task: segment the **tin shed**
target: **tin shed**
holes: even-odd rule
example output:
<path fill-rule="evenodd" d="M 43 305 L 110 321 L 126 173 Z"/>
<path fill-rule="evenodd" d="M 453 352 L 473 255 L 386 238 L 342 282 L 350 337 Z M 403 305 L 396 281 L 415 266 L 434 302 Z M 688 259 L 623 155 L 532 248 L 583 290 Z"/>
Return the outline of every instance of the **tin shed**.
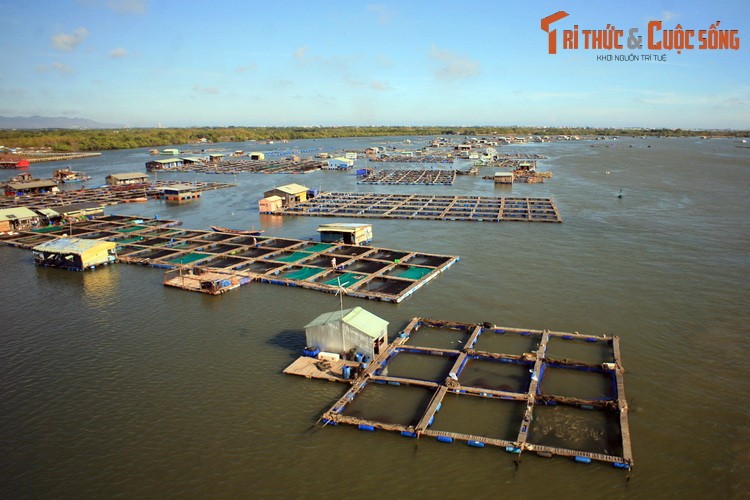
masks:
<path fill-rule="evenodd" d="M 107 241 L 85 239 L 68 237 L 45 242 L 33 248 L 33 253 L 36 265 L 81 271 L 88 268 L 92 268 L 98 265 L 116 262 L 116 243 Z"/>
<path fill-rule="evenodd" d="M 345 356 L 353 351 L 372 359 L 386 347 L 388 342 L 387 335 L 388 322 L 358 306 L 354 308 L 334 311 L 322 314 L 305 326 L 305 330 L 307 346 L 325 351 L 339 354 Z"/>

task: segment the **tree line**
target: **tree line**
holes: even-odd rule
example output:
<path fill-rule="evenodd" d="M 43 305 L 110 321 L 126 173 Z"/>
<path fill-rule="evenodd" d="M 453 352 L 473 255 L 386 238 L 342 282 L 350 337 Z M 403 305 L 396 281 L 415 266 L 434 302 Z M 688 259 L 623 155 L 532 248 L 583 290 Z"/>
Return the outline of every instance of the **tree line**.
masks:
<path fill-rule="evenodd" d="M 547 128 L 516 126 L 493 127 L 487 126 L 453 128 L 454 127 L 378 126 L 366 127 L 349 126 L 345 127 L 217 127 L 98 129 L 81 130 L 59 129 L 31 130 L 0 130 L 0 144 L 9 148 L 48 148 L 55 152 L 96 151 L 199 143 L 204 139 L 208 142 L 234 142 L 352 137 L 440 135 L 477 136 L 499 135 L 503 136 L 554 135 L 603 136 L 659 136 L 678 137 L 697 136 L 720 137 L 748 137 L 750 131 L 736 131 L 665 129 L 642 129 L 567 127 Z"/>

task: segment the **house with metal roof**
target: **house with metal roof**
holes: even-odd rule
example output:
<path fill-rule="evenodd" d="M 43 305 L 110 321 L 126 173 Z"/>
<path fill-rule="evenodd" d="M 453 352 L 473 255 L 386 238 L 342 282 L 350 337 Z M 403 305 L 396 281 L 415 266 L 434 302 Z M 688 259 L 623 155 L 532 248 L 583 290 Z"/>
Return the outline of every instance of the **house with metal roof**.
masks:
<path fill-rule="evenodd" d="M 182 166 L 184 164 L 184 160 L 180 158 L 171 158 L 167 159 L 162 159 L 152 160 L 145 163 L 146 169 L 149 171 L 162 170 L 166 170 Z"/>
<path fill-rule="evenodd" d="M 130 173 L 121 173 L 108 175 L 105 180 L 108 185 L 114 186 L 132 184 L 144 183 L 149 181 L 148 175 L 140 172 L 132 172 Z"/>
<path fill-rule="evenodd" d="M 51 179 L 44 179 L 42 180 L 11 182 L 5 185 L 5 196 L 19 196 L 31 194 L 46 193 L 50 192 L 54 193 L 59 191 L 57 183 Z"/>
<path fill-rule="evenodd" d="M 291 206 L 297 203 L 307 200 L 308 187 L 293 183 L 286 185 L 277 187 L 264 193 L 264 197 L 267 198 L 274 196 L 278 196 L 282 198 L 285 206 Z"/>
<path fill-rule="evenodd" d="M 319 225 L 317 230 L 320 234 L 321 242 L 328 243 L 333 243 L 342 242 L 346 244 L 361 245 L 370 243 L 372 239 L 372 224 L 354 223 L 328 223 Z"/>
<path fill-rule="evenodd" d="M 340 355 L 345 358 L 353 358 L 355 352 L 372 359 L 388 346 L 387 332 L 388 322 L 358 306 L 350 309 L 339 310 L 322 314 L 305 326 L 305 332 L 308 349 L 315 349 Z"/>
<path fill-rule="evenodd" d="M 91 216 L 103 215 L 104 205 L 97 202 L 81 202 L 65 205 L 51 207 L 51 210 L 57 213 L 59 218 L 66 218 L 73 219 Z"/>
<path fill-rule="evenodd" d="M 86 269 L 92 269 L 100 265 L 104 265 L 116 262 L 116 242 L 67 237 L 48 241 L 33 248 L 33 252 L 35 263 L 40 266 L 60 268 L 70 270 L 82 271 Z"/>
<path fill-rule="evenodd" d="M 14 231 L 26 229 L 38 225 L 40 218 L 39 214 L 26 207 L 13 207 L 11 208 L 0 209 L 0 232 Z"/>

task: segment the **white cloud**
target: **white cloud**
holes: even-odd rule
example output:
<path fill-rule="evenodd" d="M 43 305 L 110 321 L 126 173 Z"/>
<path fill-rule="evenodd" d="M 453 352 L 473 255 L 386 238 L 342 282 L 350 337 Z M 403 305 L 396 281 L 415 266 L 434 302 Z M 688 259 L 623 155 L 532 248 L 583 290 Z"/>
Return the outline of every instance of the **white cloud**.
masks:
<path fill-rule="evenodd" d="M 352 57 L 341 57 L 337 56 L 325 57 L 313 54 L 310 54 L 307 46 L 301 46 L 294 51 L 293 55 L 298 65 L 303 66 L 316 66 L 337 69 L 343 71 L 348 69 L 349 63 Z"/>
<path fill-rule="evenodd" d="M 677 12 L 671 11 L 663 11 L 661 16 L 662 20 L 667 21 L 680 17 L 680 16 Z"/>
<path fill-rule="evenodd" d="M 368 88 L 377 91 L 384 91 L 393 90 L 393 87 L 387 82 L 379 81 L 381 80 L 366 81 L 353 78 L 347 76 L 344 79 L 347 84 L 352 87 L 363 88 Z"/>
<path fill-rule="evenodd" d="M 123 58 L 127 56 L 128 54 L 127 50 L 121 47 L 118 47 L 108 52 L 108 56 L 112 58 Z"/>
<path fill-rule="evenodd" d="M 443 66 L 435 72 L 436 78 L 443 80 L 463 79 L 475 76 L 479 74 L 481 70 L 480 63 L 447 50 L 438 48 L 433 44 L 430 51 L 430 58 L 443 63 Z"/>
<path fill-rule="evenodd" d="M 88 37 L 89 33 L 85 28 L 79 27 L 70 34 L 62 33 L 52 36 L 52 46 L 57 49 L 68 52 L 72 51 L 76 46 L 82 42 Z"/>
<path fill-rule="evenodd" d="M 63 63 L 58 62 L 54 62 L 52 65 L 52 69 L 62 74 L 65 74 L 70 73 L 73 71 L 71 67 Z"/>

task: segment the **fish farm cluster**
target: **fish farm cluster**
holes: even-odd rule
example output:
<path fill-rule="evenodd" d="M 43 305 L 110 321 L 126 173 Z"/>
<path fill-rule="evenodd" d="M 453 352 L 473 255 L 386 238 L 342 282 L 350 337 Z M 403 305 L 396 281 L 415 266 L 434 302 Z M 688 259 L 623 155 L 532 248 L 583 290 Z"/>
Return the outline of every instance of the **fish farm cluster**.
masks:
<path fill-rule="evenodd" d="M 0 241 L 5 244 L 29 249 L 53 239 L 68 237 L 116 242 L 117 260 L 124 263 L 139 264 L 168 269 L 180 268 L 188 270 L 197 267 L 225 275 L 228 280 L 242 280 L 292 286 L 333 293 L 343 290 L 350 296 L 399 303 L 459 260 L 457 256 L 431 254 L 366 246 L 314 242 L 296 239 L 256 236 L 178 228 L 179 220 L 144 219 L 130 216 L 111 215 L 94 219 L 75 222 L 68 226 L 52 226 L 3 237 Z"/>
<path fill-rule="evenodd" d="M 463 442 L 472 447 L 497 447 L 518 456 L 529 451 L 543 457 L 566 456 L 582 463 L 598 461 L 629 470 L 633 464 L 619 340 L 616 336 L 591 337 L 582 334 L 499 327 L 488 323 L 476 324 L 414 318 L 388 347 L 370 362 L 362 363 L 358 375 L 348 381 L 341 364 L 335 374 L 306 369 L 303 362 L 291 365 L 285 373 L 350 383 L 352 387 L 320 418 L 324 425 L 349 424 L 365 431 L 388 430 L 410 438 L 430 437 L 441 443 Z M 399 421 L 383 421 L 379 416 L 391 405 L 411 408 Z M 475 418 L 453 417 L 458 408 L 470 407 Z M 429 378 L 415 376 L 413 367 L 415 363 L 431 373 Z M 564 382 L 577 381 L 571 390 Z"/>
<path fill-rule="evenodd" d="M 274 213 L 278 215 L 293 215 L 399 219 L 441 220 L 490 222 L 513 221 L 544 222 L 563 222 L 556 205 L 550 198 L 500 197 L 424 195 L 360 193 L 352 192 L 321 192 L 316 197 L 282 209 Z"/>

